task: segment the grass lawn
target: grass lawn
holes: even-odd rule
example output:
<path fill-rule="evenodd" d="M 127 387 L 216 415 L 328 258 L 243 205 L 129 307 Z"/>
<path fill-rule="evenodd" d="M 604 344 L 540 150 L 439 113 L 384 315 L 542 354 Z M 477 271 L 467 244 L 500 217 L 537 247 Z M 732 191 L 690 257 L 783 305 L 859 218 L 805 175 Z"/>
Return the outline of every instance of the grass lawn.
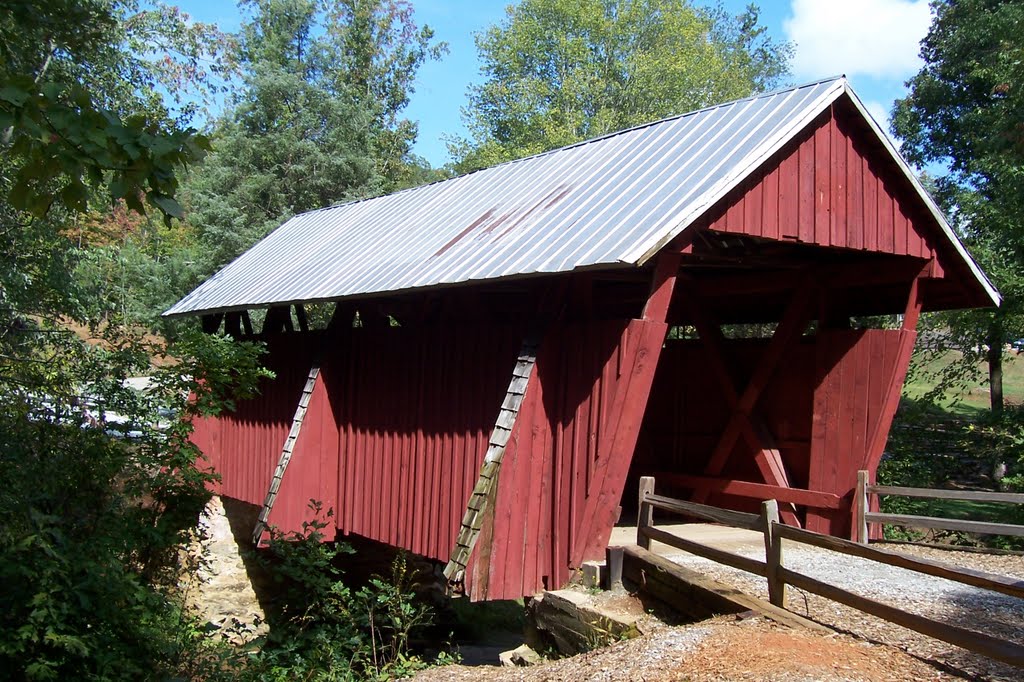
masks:
<path fill-rule="evenodd" d="M 985 451 L 994 444 L 964 436 L 973 422 L 982 423 L 990 408 L 990 393 L 987 380 L 987 363 L 979 363 L 976 376 L 956 389 L 950 389 L 936 406 L 925 406 L 917 401 L 937 385 L 935 375 L 964 356 L 952 351 L 916 368 L 905 384 L 903 392 L 902 426 L 887 447 L 887 457 L 879 474 L 892 478 L 888 483 L 915 487 L 942 488 L 951 483 L 969 488 L 988 488 L 994 484 L 987 476 L 991 474 L 989 459 L 996 455 Z M 943 518 L 1020 524 L 1022 511 L 1017 505 L 954 500 L 911 498 L 886 496 L 882 501 L 882 508 L 888 512 Z M 1004 357 L 1003 374 L 1004 400 L 1009 404 L 1024 404 L 1024 357 L 1008 349 Z M 977 537 L 989 546 L 1021 548 L 1023 539 Z M 892 527 L 887 529 L 887 536 L 902 539 L 907 531 Z M 956 538 L 964 534 L 948 533 L 945 537 Z"/>
<path fill-rule="evenodd" d="M 987 365 L 979 362 L 977 380 L 968 382 L 960 391 L 948 391 L 941 405 L 957 416 L 974 417 L 990 408 L 990 392 L 988 384 Z M 962 357 L 960 351 L 952 351 L 923 365 L 908 378 L 903 390 L 903 396 L 915 399 L 922 397 L 936 385 L 935 374 Z M 1004 398 L 1006 402 L 1017 404 L 1024 402 L 1024 356 L 1015 351 L 1009 350 L 1005 352 L 1003 368 L 1003 382 Z"/>

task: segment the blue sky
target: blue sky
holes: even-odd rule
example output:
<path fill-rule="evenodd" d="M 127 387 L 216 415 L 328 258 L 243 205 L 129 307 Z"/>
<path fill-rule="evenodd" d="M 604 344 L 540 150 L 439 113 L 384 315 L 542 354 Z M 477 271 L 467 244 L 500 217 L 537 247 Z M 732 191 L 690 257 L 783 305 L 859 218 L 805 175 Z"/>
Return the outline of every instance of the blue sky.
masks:
<path fill-rule="evenodd" d="M 794 42 L 796 49 L 791 80 L 794 84 L 845 73 L 861 98 L 883 128 L 887 128 L 886 116 L 894 100 L 906 93 L 903 83 L 919 69 L 918 43 L 926 34 L 930 19 L 927 0 L 761 0 L 761 20 L 775 39 Z M 418 75 L 415 93 L 405 115 L 420 124 L 415 152 L 439 167 L 449 159 L 442 136 L 465 134 L 460 111 L 466 103 L 466 88 L 480 79 L 473 35 L 503 20 L 508 2 L 487 0 L 413 0 L 417 22 L 434 28 L 437 38 L 448 43 L 451 52 L 440 61 L 425 65 Z M 237 30 L 241 14 L 232 0 L 165 0 L 170 4 L 177 4 L 197 20 L 217 23 L 224 30 Z M 723 5 L 731 13 L 739 13 L 751 0 L 724 0 Z"/>

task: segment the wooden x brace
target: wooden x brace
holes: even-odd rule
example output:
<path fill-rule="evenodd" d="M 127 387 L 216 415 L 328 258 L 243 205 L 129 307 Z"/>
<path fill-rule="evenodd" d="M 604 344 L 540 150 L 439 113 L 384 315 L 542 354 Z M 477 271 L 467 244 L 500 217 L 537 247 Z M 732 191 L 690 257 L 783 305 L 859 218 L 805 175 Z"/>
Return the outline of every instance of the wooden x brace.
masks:
<path fill-rule="evenodd" d="M 807 322 L 813 291 L 809 278 L 805 277 L 795 293 L 760 362 L 742 393 L 738 395 L 725 361 L 725 340 L 718 325 L 713 323 L 698 303 L 691 287 L 683 299 L 708 355 L 709 367 L 717 379 L 732 413 L 728 423 L 705 469 L 705 475 L 714 477 L 720 475 L 734 449 L 737 440 L 742 437 L 754 452 L 756 463 L 766 483 L 787 488 L 791 486 L 778 447 L 764 422 L 756 415 L 754 408 L 778 367 L 785 352 L 801 334 Z M 786 523 L 799 527 L 800 523 L 791 504 L 780 511 Z M 703 503 L 709 494 L 706 489 L 695 491 L 694 501 Z"/>

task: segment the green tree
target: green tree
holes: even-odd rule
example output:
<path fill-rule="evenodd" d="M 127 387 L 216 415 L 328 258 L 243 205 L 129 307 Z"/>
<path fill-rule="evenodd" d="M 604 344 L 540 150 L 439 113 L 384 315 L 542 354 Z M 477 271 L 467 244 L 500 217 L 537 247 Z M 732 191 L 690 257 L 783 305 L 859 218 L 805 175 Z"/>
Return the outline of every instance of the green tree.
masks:
<path fill-rule="evenodd" d="M 506 20 L 476 37 L 485 82 L 470 89 L 470 104 L 464 113 L 472 139 L 452 141 L 450 149 L 459 171 L 465 172 L 750 94 L 776 86 L 787 73 L 791 46 L 774 42 L 758 22 L 758 9 L 752 5 L 739 17 L 731 17 L 723 11 L 694 7 L 684 0 L 525 0 L 508 8 Z"/>
<path fill-rule="evenodd" d="M 230 67 L 223 59 L 224 37 L 212 27 L 190 22 L 175 10 L 160 6 L 142 11 L 135 2 L 112 0 L 11 0 L 0 14 L 0 199 L 0 220 L 6 237 L 0 244 L 0 309 L 3 329 L 27 315 L 77 314 L 80 301 L 69 275 L 79 252 L 67 233 L 82 212 L 91 207 L 109 208 L 113 199 L 141 212 L 145 201 L 164 216 L 179 215 L 177 168 L 201 158 L 207 140 L 185 126 L 190 104 L 172 113 L 162 97 L 194 98 L 214 90 L 213 78 Z"/>
<path fill-rule="evenodd" d="M 375 194 L 405 183 L 417 173 L 409 151 L 416 134 L 416 125 L 400 117 L 413 87 L 416 71 L 423 61 L 440 55 L 445 46 L 432 43 L 431 29 L 414 25 L 409 4 L 395 0 L 252 0 L 246 4 L 254 13 L 242 28 L 237 45 L 244 85 L 232 102 L 232 109 L 217 126 L 214 152 L 192 176 L 189 189 L 190 223 L 196 227 L 203 247 L 199 274 L 208 274 L 242 252 L 292 214 Z"/>
<path fill-rule="evenodd" d="M 988 364 L 993 417 L 1003 414 L 1002 369 L 1003 349 L 1007 340 L 1024 334 L 1021 312 L 1024 276 L 1024 94 L 1024 50 L 1017 31 L 1024 22 L 1024 2 L 988 0 L 936 0 L 932 2 L 934 20 L 920 50 L 925 66 L 908 83 L 910 95 L 894 104 L 893 131 L 903 140 L 902 151 L 912 162 L 922 165 L 937 163 L 948 167 L 948 173 L 935 181 L 936 196 L 975 255 L 1004 296 L 1004 305 L 996 311 L 949 314 L 940 319 L 948 340 L 962 349 L 969 363 L 977 358 L 975 349 L 984 349 Z"/>
<path fill-rule="evenodd" d="M 177 173 L 203 153 L 204 140 L 185 127 L 186 107 L 174 112 L 172 93 L 204 79 L 189 66 L 209 62 L 205 39 L 214 36 L 167 8 L 140 11 L 135 4 L 110 0 L 10 0 L 0 14 L 0 330 L 0 604 L 0 671 L 9 679 L 142 679 L 173 676 L 191 645 L 176 588 L 178 559 L 207 496 L 208 475 L 195 466 L 200 455 L 188 438 L 190 415 L 223 406 L 224 385 L 244 377 L 243 396 L 256 376 L 256 349 L 217 338 L 190 335 L 176 351 L 176 360 L 144 394 L 126 387 L 125 378 L 150 371 L 151 355 L 168 350 L 148 347 L 122 325 L 105 324 L 102 344 L 85 344 L 65 327 L 67 316 L 84 319 L 90 295 L 68 275 L 81 260 L 80 242 L 90 209 L 122 202 L 139 212 L 146 202 L 164 217 L 177 213 Z M 151 53 L 157 36 L 179 49 L 174 57 Z"/>

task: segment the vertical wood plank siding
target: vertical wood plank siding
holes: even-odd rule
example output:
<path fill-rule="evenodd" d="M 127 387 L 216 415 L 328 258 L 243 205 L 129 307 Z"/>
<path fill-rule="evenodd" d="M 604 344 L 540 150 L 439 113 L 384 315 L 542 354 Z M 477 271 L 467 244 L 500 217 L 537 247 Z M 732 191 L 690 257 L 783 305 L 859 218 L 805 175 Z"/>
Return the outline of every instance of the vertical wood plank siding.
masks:
<path fill-rule="evenodd" d="M 432 558 L 447 560 L 459 528 L 459 524 L 487 448 L 487 442 L 516 360 L 522 332 L 507 326 L 479 324 L 438 326 L 421 329 L 388 329 L 350 335 L 350 345 L 333 356 L 338 362 L 326 364 L 324 373 L 333 411 L 333 422 L 340 426 L 337 484 L 339 491 L 337 525 L 342 532 L 363 535 Z"/>
<path fill-rule="evenodd" d="M 711 214 L 709 229 L 773 239 L 789 240 L 822 246 L 874 251 L 925 258 L 934 258 L 937 234 L 931 217 L 912 209 L 921 202 L 909 189 L 890 160 L 881 151 L 867 147 L 866 136 L 856 134 L 849 114 L 839 108 L 824 112 L 813 125 L 726 197 Z"/>
<path fill-rule="evenodd" d="M 506 449 L 491 516 L 481 535 L 467 579 L 467 590 L 473 599 L 510 599 L 565 584 L 584 560 L 602 557 L 617 511 L 667 326 L 662 323 L 637 319 L 564 325 L 547 331 L 538 353 L 535 373 L 529 384 L 512 440 Z"/>
<path fill-rule="evenodd" d="M 254 504 L 262 504 L 294 417 L 297 404 L 310 369 L 310 363 L 321 340 L 318 334 L 279 336 L 267 340 L 268 351 L 263 360 L 264 365 L 275 373 L 276 379 L 262 381 L 259 396 L 255 399 L 237 401 L 236 409 L 215 418 L 197 420 L 192 440 L 201 448 L 210 463 L 221 475 L 222 481 L 215 487 L 220 494 Z"/>
<path fill-rule="evenodd" d="M 301 530 L 302 523 L 310 518 L 309 501 L 314 498 L 333 511 L 333 523 L 341 533 L 353 533 L 446 561 L 487 447 L 487 441 L 517 356 L 522 330 L 505 325 L 475 324 L 409 328 L 359 329 L 327 339 L 321 335 L 288 334 L 272 343 L 267 363 L 279 377 L 256 399 L 240 402 L 236 414 L 198 423 L 196 441 L 210 454 L 223 479 L 222 494 L 254 504 L 261 504 L 288 433 L 315 344 L 327 343 L 313 395 L 269 522 L 283 531 Z"/>
<path fill-rule="evenodd" d="M 868 438 L 880 424 L 887 429 L 883 404 L 894 373 L 906 371 L 898 356 L 904 331 L 870 329 L 866 330 L 826 330 L 815 336 L 808 336 L 788 351 L 781 364 L 786 371 L 777 372 L 765 389 L 755 409 L 777 442 L 792 487 L 834 494 L 844 498 L 840 510 L 806 509 L 805 519 L 807 529 L 848 536 L 850 503 L 858 468 L 876 469 L 880 453 L 868 452 Z M 639 476 L 661 471 L 700 476 L 731 413 L 703 359 L 705 351 L 698 341 L 667 341 L 657 373 L 626 490 L 625 506 L 636 505 L 632 494 Z M 755 339 L 729 340 L 728 359 L 738 385 L 745 384 L 764 351 L 767 341 Z M 761 477 L 748 446 L 739 439 L 721 477 L 741 481 L 761 482 Z M 712 493 L 709 503 L 752 512 L 760 503 L 756 500 Z M 669 491 L 686 497 L 686 488 Z"/>
<path fill-rule="evenodd" d="M 806 528 L 814 531 L 849 537 L 850 525 L 850 494 L 856 484 L 856 471 L 868 468 L 874 475 L 881 453 L 869 453 L 869 438 L 877 427 L 888 429 L 884 405 L 888 389 L 896 373 L 904 373 L 907 367 L 899 356 L 903 335 L 915 333 L 898 330 L 875 330 L 849 331 L 830 330 L 822 332 L 818 356 L 817 382 L 814 394 L 814 421 L 808 486 L 812 489 L 824 491 L 847 497 L 841 510 L 808 510 Z"/>
<path fill-rule="evenodd" d="M 308 369 L 302 366 L 316 351 L 314 343 L 327 344 L 308 410 L 269 522 L 283 531 L 299 530 L 310 517 L 309 500 L 315 499 L 334 512 L 333 523 L 341 533 L 353 533 L 444 561 L 451 550 L 515 362 L 523 330 L 506 325 L 475 324 L 414 329 L 359 329 L 331 339 L 292 334 L 273 344 L 268 363 L 279 375 L 274 386 L 255 399 L 241 402 L 235 416 L 197 425 L 226 481 L 222 494 L 256 504 L 263 501 Z M 637 319 L 558 325 L 547 333 L 505 456 L 491 512 L 466 576 L 474 598 L 514 598 L 569 581 L 571 568 L 601 555 L 614 520 L 667 326 Z"/>

